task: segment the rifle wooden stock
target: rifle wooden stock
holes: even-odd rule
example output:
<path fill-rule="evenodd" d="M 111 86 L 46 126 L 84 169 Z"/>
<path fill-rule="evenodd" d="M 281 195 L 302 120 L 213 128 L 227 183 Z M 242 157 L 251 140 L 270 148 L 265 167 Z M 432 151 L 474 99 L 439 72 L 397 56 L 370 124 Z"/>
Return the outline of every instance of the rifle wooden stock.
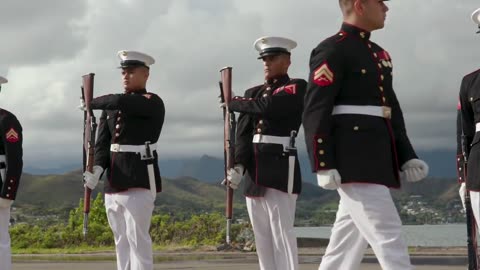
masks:
<path fill-rule="evenodd" d="M 236 127 L 235 114 L 227 109 L 232 98 L 232 67 L 227 67 L 220 70 L 221 75 L 220 88 L 220 95 L 223 102 L 225 102 L 225 106 L 223 111 L 224 123 L 224 154 L 225 164 L 224 169 L 225 179 L 227 179 L 227 173 L 228 170 L 234 167 L 235 157 L 235 133 Z M 233 214 L 233 190 L 230 186 L 227 180 L 226 183 L 226 217 L 227 221 L 226 242 L 229 245 L 231 241 L 230 236 L 230 230 Z"/>
<path fill-rule="evenodd" d="M 84 170 L 89 172 L 93 172 L 95 139 L 96 133 L 96 120 L 90 105 L 93 98 L 94 84 L 94 75 L 95 74 L 92 73 L 82 76 L 82 96 L 84 100 L 86 108 L 84 123 L 84 143 L 83 147 L 84 155 Z M 88 231 L 88 217 L 90 210 L 91 194 L 92 190 L 85 186 L 84 195 L 84 217 L 83 232 L 85 238 Z"/>

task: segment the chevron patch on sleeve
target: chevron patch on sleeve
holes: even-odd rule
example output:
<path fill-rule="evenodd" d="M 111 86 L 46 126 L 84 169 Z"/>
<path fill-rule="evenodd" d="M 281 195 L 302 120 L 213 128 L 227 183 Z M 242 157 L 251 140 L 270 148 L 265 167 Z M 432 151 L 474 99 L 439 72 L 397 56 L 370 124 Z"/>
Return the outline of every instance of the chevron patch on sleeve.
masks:
<path fill-rule="evenodd" d="M 333 84 L 335 77 L 335 76 L 333 72 L 330 68 L 327 62 L 325 62 L 317 68 L 314 72 L 313 77 L 313 82 L 318 85 L 324 87 Z"/>
<path fill-rule="evenodd" d="M 19 135 L 17 131 L 13 128 L 11 128 L 7 131 L 6 136 L 6 141 L 11 143 L 15 143 L 19 141 Z"/>

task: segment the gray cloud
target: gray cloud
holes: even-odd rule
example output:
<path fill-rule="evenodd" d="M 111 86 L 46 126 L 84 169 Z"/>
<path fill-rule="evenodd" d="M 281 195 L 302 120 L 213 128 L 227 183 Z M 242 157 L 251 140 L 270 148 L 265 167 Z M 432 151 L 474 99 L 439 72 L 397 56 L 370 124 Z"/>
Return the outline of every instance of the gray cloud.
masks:
<path fill-rule="evenodd" d="M 22 122 L 25 130 L 25 157 L 27 165 L 54 167 L 68 160 L 80 159 L 82 114 L 77 109 L 81 74 L 96 72 L 96 95 L 122 91 L 116 53 L 120 49 L 142 50 L 154 56 L 158 62 L 152 67 L 148 88 L 164 99 L 167 111 L 164 129 L 160 142 L 162 157 L 197 156 L 204 154 L 221 156 L 222 123 L 221 112 L 217 105 L 219 69 L 230 64 L 234 69 L 233 79 L 234 91 L 241 95 L 245 89 L 262 82 L 261 62 L 256 59 L 257 53 L 252 47 L 253 41 L 262 35 L 282 35 L 295 39 L 299 45 L 293 52 L 293 61 L 290 76 L 306 78 L 308 74 L 308 60 L 311 50 L 323 39 L 336 33 L 341 23 L 337 1 L 285 0 L 280 4 L 274 0 L 207 0 L 203 1 L 189 0 L 135 1 L 131 0 L 81 1 L 43 1 L 36 3 L 9 0 L 2 2 L 2 14 L 0 21 L 3 42 L 0 53 L 3 57 L 0 70 L 10 81 L 1 93 L 0 106 L 14 112 Z M 391 53 L 394 64 L 394 85 L 405 115 L 408 131 L 414 145 L 419 149 L 436 149 L 455 148 L 455 113 L 457 96 L 462 76 L 477 68 L 480 57 L 476 57 L 480 37 L 474 34 L 476 28 L 468 17 L 478 4 L 474 1 L 431 0 L 427 1 L 402 0 L 388 2 L 390 8 L 386 29 L 373 33 L 372 39 Z"/>
<path fill-rule="evenodd" d="M 2 2 L 2 10 L 0 18 L 0 31 L 2 34 L 2 45 L 0 48 L 0 54 L 2 58 L 1 64 L 2 68 L 36 64 L 43 64 L 50 61 L 58 59 L 68 59 L 75 56 L 83 47 L 87 43 L 82 38 L 83 27 L 77 23 L 87 13 L 85 1 L 74 1 L 48 0 L 42 1 L 6 0 Z"/>

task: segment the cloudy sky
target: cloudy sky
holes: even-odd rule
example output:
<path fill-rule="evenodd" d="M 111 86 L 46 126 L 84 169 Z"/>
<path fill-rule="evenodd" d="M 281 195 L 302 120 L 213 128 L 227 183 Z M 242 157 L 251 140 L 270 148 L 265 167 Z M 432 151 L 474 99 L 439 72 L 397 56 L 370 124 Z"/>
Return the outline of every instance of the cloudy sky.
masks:
<path fill-rule="evenodd" d="M 295 39 L 299 45 L 293 52 L 293 61 L 290 71 L 291 77 L 308 77 L 308 58 L 311 50 L 323 39 L 334 34 L 342 23 L 337 1 L 301 0 L 138 0 L 78 0 L 74 1 L 54 0 L 33 1 L 17 0 L 2 0 L 0 27 L 3 42 L 0 48 L 0 74 L 10 79 L 0 95 L 0 106 L 16 114 L 24 128 L 25 166 L 51 168 L 80 159 L 83 114 L 76 109 L 80 93 L 81 75 L 91 72 L 96 73 L 95 95 L 122 92 L 121 82 L 116 55 L 117 50 L 128 49 L 146 51 L 158 60 L 152 68 L 148 89 L 160 95 L 166 104 L 166 122 L 160 140 L 160 150 L 164 159 L 205 155 L 222 156 L 222 119 L 217 104 L 219 69 L 227 65 L 234 66 L 233 85 L 237 95 L 249 87 L 263 82 L 262 67 L 252 46 L 254 40 L 263 35 L 279 35 Z M 480 36 L 475 34 L 476 28 L 469 16 L 480 4 L 473 0 L 395 0 L 387 3 L 390 9 L 385 29 L 374 33 L 372 39 L 391 53 L 394 65 L 394 85 L 405 115 L 408 131 L 415 148 L 423 150 L 452 149 L 455 144 L 455 108 L 461 77 L 480 66 Z"/>

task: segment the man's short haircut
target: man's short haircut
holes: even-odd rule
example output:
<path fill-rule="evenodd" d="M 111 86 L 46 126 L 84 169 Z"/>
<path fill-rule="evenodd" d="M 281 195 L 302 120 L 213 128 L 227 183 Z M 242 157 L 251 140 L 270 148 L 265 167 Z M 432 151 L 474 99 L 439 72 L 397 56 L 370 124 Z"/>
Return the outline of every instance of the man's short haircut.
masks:
<path fill-rule="evenodd" d="M 345 15 L 349 15 L 353 10 L 353 8 L 355 0 L 339 0 L 339 4 L 343 14 Z M 360 0 L 363 2 L 365 2 L 365 0 Z"/>

